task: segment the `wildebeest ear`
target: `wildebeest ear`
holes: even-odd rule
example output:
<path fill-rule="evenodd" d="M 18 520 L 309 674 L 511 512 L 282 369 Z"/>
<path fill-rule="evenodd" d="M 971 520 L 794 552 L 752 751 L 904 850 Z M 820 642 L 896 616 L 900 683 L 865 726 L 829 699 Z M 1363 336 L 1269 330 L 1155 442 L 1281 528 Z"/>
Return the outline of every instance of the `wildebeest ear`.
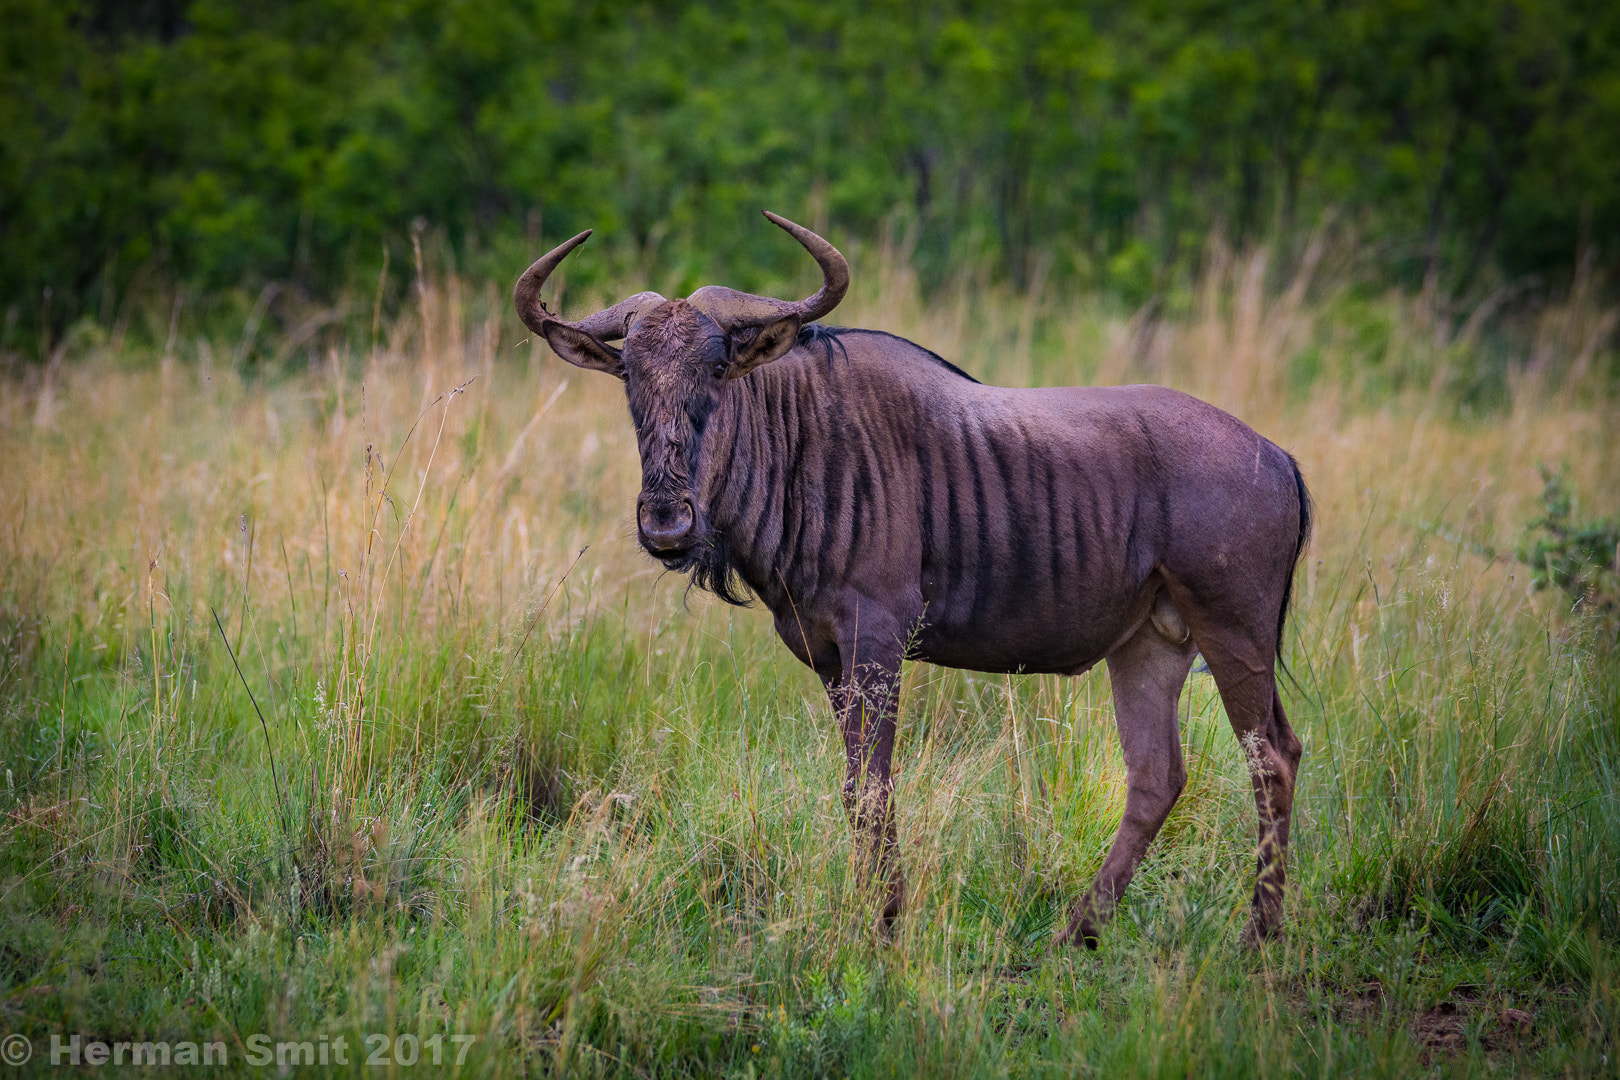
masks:
<path fill-rule="evenodd" d="M 621 355 L 618 350 L 601 342 L 588 333 L 558 321 L 549 321 L 544 325 L 543 332 L 549 345 L 564 360 L 579 367 L 606 372 L 622 379 L 626 377 Z"/>
<path fill-rule="evenodd" d="M 733 347 L 733 356 L 725 371 L 725 378 L 732 379 L 742 377 L 758 367 L 780 358 L 796 344 L 800 330 L 800 318 L 796 315 L 791 315 L 762 327 L 750 340 L 739 335 Z"/>

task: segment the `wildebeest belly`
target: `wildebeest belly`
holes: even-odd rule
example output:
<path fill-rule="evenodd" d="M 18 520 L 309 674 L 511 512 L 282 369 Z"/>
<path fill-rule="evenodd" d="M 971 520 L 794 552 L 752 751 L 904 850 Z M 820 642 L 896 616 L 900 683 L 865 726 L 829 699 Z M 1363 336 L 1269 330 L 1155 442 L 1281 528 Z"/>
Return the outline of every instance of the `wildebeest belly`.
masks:
<path fill-rule="evenodd" d="M 912 658 L 942 665 L 989 672 L 1074 674 L 1089 668 L 1108 654 L 1147 615 L 1153 591 L 1145 587 L 1105 589 L 1100 593 L 1051 594 L 1039 591 L 1039 580 L 1010 575 L 1007 589 L 990 597 L 977 618 L 932 619 L 926 610 L 913 639 Z M 939 611 L 958 609 L 949 590 L 935 593 Z"/>

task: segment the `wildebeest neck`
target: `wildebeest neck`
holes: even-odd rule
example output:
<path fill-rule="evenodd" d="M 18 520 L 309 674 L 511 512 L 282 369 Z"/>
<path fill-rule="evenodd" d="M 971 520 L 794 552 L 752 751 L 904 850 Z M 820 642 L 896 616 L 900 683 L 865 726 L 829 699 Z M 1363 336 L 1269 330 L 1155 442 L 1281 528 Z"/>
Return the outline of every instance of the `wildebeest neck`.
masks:
<path fill-rule="evenodd" d="M 719 405 L 706 437 L 701 480 L 712 550 L 727 557 L 730 567 L 774 613 L 787 610 L 819 591 L 818 568 L 830 564 L 817 556 L 831 533 L 826 527 L 837 514 L 850 515 L 854 493 L 845 477 L 854 478 L 857 462 L 866 456 L 855 444 L 863 435 L 851 418 L 860 388 L 840 385 L 848 367 L 842 363 L 830 365 L 821 355 L 795 354 L 734 383 Z"/>

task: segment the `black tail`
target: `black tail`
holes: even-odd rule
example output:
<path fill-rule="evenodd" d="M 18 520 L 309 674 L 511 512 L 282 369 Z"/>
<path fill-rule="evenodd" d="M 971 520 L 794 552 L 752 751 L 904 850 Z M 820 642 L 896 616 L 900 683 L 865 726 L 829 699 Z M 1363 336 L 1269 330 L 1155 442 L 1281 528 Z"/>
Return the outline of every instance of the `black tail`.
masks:
<path fill-rule="evenodd" d="M 1288 459 L 1294 475 L 1299 505 L 1299 523 L 1294 556 L 1290 563 L 1278 619 L 1277 661 L 1284 673 L 1288 673 L 1287 665 L 1283 659 L 1283 635 L 1293 591 L 1293 581 L 1300 560 L 1309 541 L 1312 525 L 1312 511 L 1310 495 L 1297 462 L 1290 453 Z"/>

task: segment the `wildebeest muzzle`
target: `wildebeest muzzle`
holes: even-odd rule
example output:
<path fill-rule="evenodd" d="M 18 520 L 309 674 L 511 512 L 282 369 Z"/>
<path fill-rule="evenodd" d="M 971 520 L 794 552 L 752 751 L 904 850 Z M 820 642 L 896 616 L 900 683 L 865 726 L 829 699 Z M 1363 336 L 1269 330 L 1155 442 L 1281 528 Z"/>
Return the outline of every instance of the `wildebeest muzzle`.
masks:
<path fill-rule="evenodd" d="M 677 557 L 695 547 L 699 533 L 697 517 L 691 499 L 644 494 L 637 500 L 637 522 L 639 539 L 644 548 L 653 555 L 665 559 Z"/>

